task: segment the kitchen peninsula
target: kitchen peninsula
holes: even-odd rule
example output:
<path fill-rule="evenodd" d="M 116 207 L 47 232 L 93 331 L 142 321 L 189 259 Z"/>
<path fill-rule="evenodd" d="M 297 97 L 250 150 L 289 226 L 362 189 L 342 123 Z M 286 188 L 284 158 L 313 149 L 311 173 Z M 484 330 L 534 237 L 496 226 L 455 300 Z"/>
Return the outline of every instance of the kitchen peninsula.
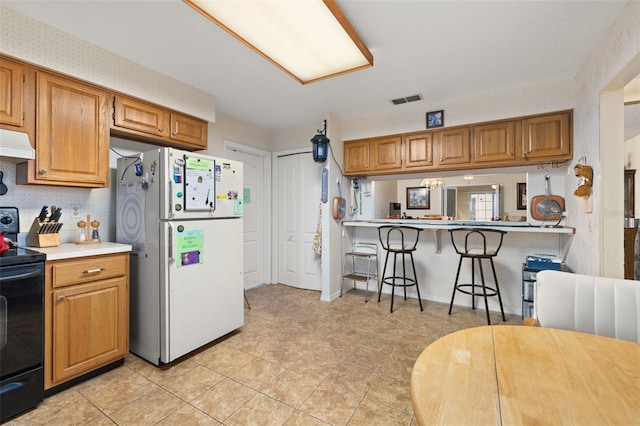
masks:
<path fill-rule="evenodd" d="M 507 231 L 501 251 L 494 261 L 500 285 L 505 312 L 514 315 L 522 315 L 522 266 L 528 254 L 541 253 L 566 258 L 576 229 L 569 227 L 546 227 L 534 226 L 524 222 L 497 221 L 493 222 L 453 220 L 389 219 L 368 220 L 343 222 L 343 250 L 347 248 L 354 242 L 368 242 L 379 243 L 377 227 L 388 224 L 394 224 L 418 227 L 425 231 L 420 237 L 417 250 L 414 257 L 420 284 L 420 293 L 424 299 L 444 303 L 449 303 L 459 259 L 451 243 L 447 230 L 461 227 L 487 229 L 498 229 Z M 471 307 L 471 297 L 456 297 L 456 304 Z M 465 280 L 470 279 L 470 267 L 464 264 L 461 273 L 461 279 Z M 378 271 L 382 271 L 384 255 L 380 247 Z M 489 300 L 489 308 L 493 311 L 499 311 L 497 301 Z M 484 308 L 483 302 L 478 298 L 477 307 L 481 313 Z M 415 290 L 409 289 L 407 294 L 411 297 L 416 297 Z M 456 306 L 451 313 L 455 315 Z"/>

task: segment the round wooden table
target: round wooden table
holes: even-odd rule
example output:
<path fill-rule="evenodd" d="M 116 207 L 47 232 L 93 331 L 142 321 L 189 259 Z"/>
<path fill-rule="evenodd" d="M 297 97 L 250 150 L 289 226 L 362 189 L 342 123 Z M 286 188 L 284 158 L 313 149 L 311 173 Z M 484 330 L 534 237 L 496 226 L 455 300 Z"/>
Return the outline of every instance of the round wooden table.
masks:
<path fill-rule="evenodd" d="M 454 425 L 473 424 L 477 425 L 558 424 L 593 425 L 640 425 L 640 344 L 606 337 L 563 330 L 535 327 L 497 325 L 466 329 L 444 336 L 427 347 L 418 358 L 413 368 L 411 380 L 411 395 L 414 412 L 419 425 L 444 424 Z"/>

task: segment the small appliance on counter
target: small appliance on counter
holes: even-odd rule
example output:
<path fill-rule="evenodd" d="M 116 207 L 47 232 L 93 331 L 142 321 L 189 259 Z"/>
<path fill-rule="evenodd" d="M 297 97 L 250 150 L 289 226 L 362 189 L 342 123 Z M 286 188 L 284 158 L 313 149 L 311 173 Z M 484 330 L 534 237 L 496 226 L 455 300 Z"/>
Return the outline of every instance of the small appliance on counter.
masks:
<path fill-rule="evenodd" d="M 62 214 L 62 208 L 51 205 L 51 214 L 48 216 L 48 206 L 43 206 L 39 214 L 34 220 L 27 236 L 27 245 L 34 247 L 52 247 L 60 245 L 60 237 L 59 233 L 64 223 L 59 222 Z"/>

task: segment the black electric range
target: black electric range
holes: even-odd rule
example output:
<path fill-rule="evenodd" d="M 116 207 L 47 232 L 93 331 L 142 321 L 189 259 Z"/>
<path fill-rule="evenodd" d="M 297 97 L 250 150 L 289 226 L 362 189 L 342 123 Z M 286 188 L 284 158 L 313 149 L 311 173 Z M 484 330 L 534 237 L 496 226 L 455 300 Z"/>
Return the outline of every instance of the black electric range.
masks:
<path fill-rule="evenodd" d="M 29 249 L 17 247 L 10 249 L 6 252 L 0 255 L 0 267 L 20 265 L 37 262 L 44 262 L 46 255 Z"/>
<path fill-rule="evenodd" d="M 43 367 L 44 327 L 44 275 L 45 255 L 36 251 L 14 246 L 0 256 L 0 307 L 2 327 L 0 333 L 0 424 L 38 405 L 44 398 L 44 371 Z M 0 231 L 6 232 L 5 237 L 15 242 L 19 229 L 18 209 L 13 207 L 0 207 Z"/>
<path fill-rule="evenodd" d="M 0 207 L 0 231 L 5 232 L 5 237 L 13 243 L 11 248 L 4 253 L 0 254 L 0 267 L 19 265 L 36 262 L 44 261 L 46 256 L 33 250 L 22 248 L 17 246 L 17 235 L 20 231 L 19 222 L 19 213 L 17 207 Z"/>

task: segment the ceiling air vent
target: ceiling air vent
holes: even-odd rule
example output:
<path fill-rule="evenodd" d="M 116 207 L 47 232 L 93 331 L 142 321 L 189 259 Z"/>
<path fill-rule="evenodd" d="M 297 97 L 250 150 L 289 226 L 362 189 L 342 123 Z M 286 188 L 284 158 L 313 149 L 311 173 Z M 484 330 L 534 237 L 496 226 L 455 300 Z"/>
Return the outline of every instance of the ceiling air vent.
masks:
<path fill-rule="evenodd" d="M 393 99 L 391 101 L 394 105 L 398 105 L 410 102 L 413 102 L 418 101 L 423 99 L 421 94 L 415 94 L 417 95 L 413 95 L 401 98 Z"/>

